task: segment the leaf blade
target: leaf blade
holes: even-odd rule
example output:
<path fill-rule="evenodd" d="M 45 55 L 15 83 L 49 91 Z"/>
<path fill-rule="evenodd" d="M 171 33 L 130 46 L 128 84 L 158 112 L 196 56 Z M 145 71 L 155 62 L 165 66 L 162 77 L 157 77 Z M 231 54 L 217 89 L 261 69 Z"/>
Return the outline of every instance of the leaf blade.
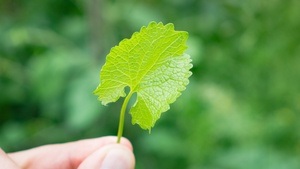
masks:
<path fill-rule="evenodd" d="M 166 60 L 169 64 L 178 67 L 175 70 L 174 67 L 161 67 L 162 70 L 159 69 L 151 74 L 149 74 L 141 84 L 141 89 L 137 91 L 137 100 L 135 105 L 131 108 L 130 113 L 132 116 L 132 124 L 139 124 L 141 128 L 150 130 L 154 125 L 157 120 L 159 119 L 161 114 L 169 109 L 169 104 L 173 103 L 180 95 L 181 91 L 185 90 L 185 86 L 189 83 L 188 79 L 191 75 L 191 71 L 187 71 L 192 67 L 191 63 L 190 56 L 186 54 L 170 59 Z M 159 74 L 156 72 L 163 72 L 164 76 L 156 76 Z M 143 115 L 139 114 L 143 111 Z M 151 104 L 147 105 L 147 102 Z M 144 117 L 147 116 L 147 118 Z"/>
<path fill-rule="evenodd" d="M 183 90 L 188 83 L 188 78 L 192 73 L 188 70 L 192 67 L 190 57 L 183 52 L 187 49 L 186 42 L 188 37 L 188 33 L 183 31 L 175 31 L 173 24 L 164 25 L 161 23 L 152 22 L 146 27 L 142 27 L 140 31 L 133 34 L 131 38 L 122 40 L 118 46 L 113 47 L 107 57 L 106 62 L 100 73 L 100 77 L 101 81 L 94 93 L 98 95 L 98 99 L 105 105 L 110 102 L 114 102 L 120 98 L 127 96 L 123 89 L 129 85 L 131 94 L 137 92 L 137 99 L 130 112 L 133 124 L 139 124 L 144 129 L 151 129 L 159 117 L 161 113 L 169 109 L 169 104 L 173 103 Z M 166 89 L 173 89 L 169 91 Z M 154 99 L 155 97 L 158 101 Z"/>

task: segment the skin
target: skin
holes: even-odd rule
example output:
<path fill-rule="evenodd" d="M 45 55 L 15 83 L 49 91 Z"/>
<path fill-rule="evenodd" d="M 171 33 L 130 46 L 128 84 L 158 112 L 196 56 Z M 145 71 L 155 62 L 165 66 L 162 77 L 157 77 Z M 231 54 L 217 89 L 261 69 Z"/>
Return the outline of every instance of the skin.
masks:
<path fill-rule="evenodd" d="M 68 143 L 47 145 L 31 149 L 13 153 L 6 154 L 1 148 L 0 151 L 0 163 L 2 168 L 9 169 L 97 169 L 134 169 L 135 163 L 135 159 L 132 146 L 129 140 L 122 138 L 120 144 L 116 143 L 117 138 L 112 136 L 98 138 L 82 140 Z"/>

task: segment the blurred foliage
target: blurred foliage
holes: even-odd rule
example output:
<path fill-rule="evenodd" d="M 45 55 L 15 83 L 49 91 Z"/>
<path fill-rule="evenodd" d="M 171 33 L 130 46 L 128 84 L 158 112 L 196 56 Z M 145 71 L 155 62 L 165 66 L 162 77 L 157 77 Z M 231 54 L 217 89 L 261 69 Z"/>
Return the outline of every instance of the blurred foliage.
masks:
<path fill-rule="evenodd" d="M 188 53 L 193 57 L 193 74 L 188 88 L 168 112 L 164 113 L 150 134 L 130 124 L 130 117 L 127 113 L 124 135 L 132 141 L 137 161 L 137 169 L 167 168 L 210 169 L 250 169 L 254 168 L 291 169 L 300 168 L 300 73 L 300 13 L 299 9 L 300 1 L 292 0 L 285 1 L 275 0 L 266 1 L 254 0 L 239 1 L 235 0 L 148 0 L 144 1 L 92 0 L 68 0 L 64 1 L 52 0 L 39 1 L 35 0 L 20 1 L 14 0 L 0 0 L 0 146 L 7 151 L 16 151 L 50 143 L 55 143 L 108 135 L 116 135 L 120 106 L 120 102 L 103 107 L 92 93 L 99 81 L 99 72 L 110 49 L 124 38 L 128 38 L 142 26 L 153 20 L 174 23 L 177 30 L 185 30 L 190 33 Z"/>

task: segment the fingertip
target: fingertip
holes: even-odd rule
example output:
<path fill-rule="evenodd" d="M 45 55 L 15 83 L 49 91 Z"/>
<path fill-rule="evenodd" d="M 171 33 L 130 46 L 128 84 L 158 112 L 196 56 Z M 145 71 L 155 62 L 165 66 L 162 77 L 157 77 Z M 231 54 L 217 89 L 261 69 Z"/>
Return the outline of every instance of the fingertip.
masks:
<path fill-rule="evenodd" d="M 105 143 L 105 145 L 112 144 L 117 144 L 117 138 L 118 140 L 117 136 L 104 136 L 106 137 L 101 137 L 102 140 L 106 140 Z M 131 150 L 133 150 L 133 148 L 132 144 L 129 139 L 125 138 L 126 137 L 121 137 L 120 142 L 119 144 L 123 145 L 130 149 Z"/>
<path fill-rule="evenodd" d="M 130 151 L 128 148 L 129 147 L 116 145 L 111 147 L 105 156 L 102 162 L 100 169 L 107 169 L 111 168 L 118 169 L 133 169 L 135 165 L 135 158 L 133 153 L 131 149 Z"/>
<path fill-rule="evenodd" d="M 122 136 L 120 143 L 122 145 L 126 146 L 128 148 L 132 151 L 133 151 L 133 147 L 132 144 L 127 138 L 123 137 Z"/>
<path fill-rule="evenodd" d="M 106 169 L 110 168 L 119 169 L 133 169 L 135 165 L 135 158 L 133 153 L 131 149 L 129 149 L 127 145 L 123 145 L 122 143 L 120 144 L 114 144 L 108 145 L 96 151 L 84 160 L 80 166 L 79 169 Z"/>

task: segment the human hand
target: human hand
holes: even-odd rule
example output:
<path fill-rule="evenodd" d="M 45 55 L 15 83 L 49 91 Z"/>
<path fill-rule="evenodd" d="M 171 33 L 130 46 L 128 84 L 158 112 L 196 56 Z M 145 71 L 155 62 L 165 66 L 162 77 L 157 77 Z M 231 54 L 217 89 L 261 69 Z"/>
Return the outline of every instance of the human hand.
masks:
<path fill-rule="evenodd" d="M 99 138 L 82 140 L 68 143 L 47 145 L 23 151 L 12 153 L 7 154 L 0 148 L 0 160 L 1 168 L 10 169 L 79 169 L 134 169 L 135 163 L 135 159 L 130 141 L 123 137 L 120 144 L 116 143 L 117 138 L 113 136 L 108 136 Z"/>

